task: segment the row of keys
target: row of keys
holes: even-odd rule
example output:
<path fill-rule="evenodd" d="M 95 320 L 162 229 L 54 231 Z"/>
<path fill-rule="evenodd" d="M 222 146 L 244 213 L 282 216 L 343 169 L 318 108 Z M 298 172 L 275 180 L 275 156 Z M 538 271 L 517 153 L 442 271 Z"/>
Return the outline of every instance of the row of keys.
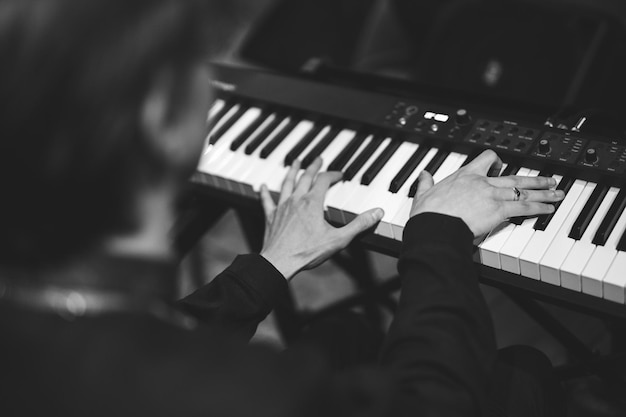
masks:
<path fill-rule="evenodd" d="M 341 224 L 347 223 L 360 213 L 371 208 L 381 207 L 386 213 L 374 232 L 379 235 L 400 241 L 417 187 L 419 173 L 426 170 L 432 174 L 436 183 L 455 172 L 474 157 L 424 144 L 408 142 L 381 132 L 343 128 L 340 121 L 306 117 L 284 110 L 249 106 L 244 103 L 217 100 L 210 111 L 207 145 L 197 170 L 205 174 L 204 179 L 212 185 L 230 192 L 256 198 L 261 185 L 266 184 L 271 192 L 277 195 L 290 164 L 299 159 L 305 168 L 317 157 L 324 159 L 322 170 L 334 170 L 343 172 L 344 180 L 330 188 L 325 201 L 328 220 Z M 503 175 L 537 176 L 553 176 L 566 196 L 552 215 L 525 219 L 511 219 L 492 231 L 479 245 L 481 261 L 485 265 L 625 304 L 626 270 L 626 190 L 525 168 L 505 165 Z"/>

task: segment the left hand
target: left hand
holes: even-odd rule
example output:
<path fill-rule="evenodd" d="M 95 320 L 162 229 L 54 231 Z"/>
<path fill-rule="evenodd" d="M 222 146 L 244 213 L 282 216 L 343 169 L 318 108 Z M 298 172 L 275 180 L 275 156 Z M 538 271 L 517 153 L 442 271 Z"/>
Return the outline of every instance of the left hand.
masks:
<path fill-rule="evenodd" d="M 266 228 L 264 244 L 261 254 L 289 280 L 300 271 L 316 267 L 347 246 L 356 235 L 374 226 L 383 216 L 383 209 L 372 209 L 361 214 L 348 224 L 340 228 L 335 228 L 324 219 L 324 198 L 330 186 L 341 179 L 341 173 L 337 172 L 318 173 L 323 162 L 318 158 L 305 171 L 296 183 L 296 178 L 300 168 L 300 162 L 296 160 L 289 170 L 283 183 L 278 204 L 275 203 L 266 186 L 261 186 L 261 199 L 266 218 Z"/>

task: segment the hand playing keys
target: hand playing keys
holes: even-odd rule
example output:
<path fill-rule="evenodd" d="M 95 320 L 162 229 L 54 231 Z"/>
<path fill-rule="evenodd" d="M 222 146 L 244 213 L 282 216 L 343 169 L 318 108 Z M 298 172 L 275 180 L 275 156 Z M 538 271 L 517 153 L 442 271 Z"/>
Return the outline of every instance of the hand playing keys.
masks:
<path fill-rule="evenodd" d="M 384 213 L 381 209 L 372 209 L 361 214 L 348 224 L 339 228 L 330 225 L 324 218 L 324 198 L 330 186 L 341 179 L 341 172 L 328 172 L 318 173 L 323 162 L 318 158 L 304 172 L 298 181 L 299 161 L 295 161 L 287 174 L 282 186 L 278 204 L 274 202 L 267 187 L 261 187 L 261 199 L 266 218 L 266 228 L 264 244 L 261 254 L 288 279 L 292 278 L 297 272 L 318 266 L 334 254 L 346 247 L 355 236 L 372 227 L 382 218 Z"/>
<path fill-rule="evenodd" d="M 553 178 L 512 176 L 502 177 L 488 177 L 487 173 L 494 168 L 499 169 L 503 164 L 494 151 L 487 150 L 470 163 L 434 186 L 432 176 L 426 172 L 421 173 L 417 192 L 412 205 L 411 216 L 426 212 L 434 212 L 461 218 L 467 225 L 476 237 L 484 235 L 508 218 L 520 216 L 532 216 L 552 213 L 554 209 L 553 203 L 560 201 L 565 197 L 563 191 L 551 189 L 557 184 Z"/>

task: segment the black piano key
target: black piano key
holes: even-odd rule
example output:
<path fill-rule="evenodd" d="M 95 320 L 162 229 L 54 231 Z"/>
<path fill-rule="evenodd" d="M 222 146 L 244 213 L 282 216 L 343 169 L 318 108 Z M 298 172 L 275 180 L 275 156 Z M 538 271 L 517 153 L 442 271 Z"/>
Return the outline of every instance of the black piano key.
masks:
<path fill-rule="evenodd" d="M 539 172 L 538 177 L 551 177 L 554 175 L 554 171 L 550 168 L 545 168 Z"/>
<path fill-rule="evenodd" d="M 300 123 L 301 119 L 296 117 L 292 117 L 288 123 L 270 140 L 260 152 L 260 156 L 262 159 L 266 159 L 284 140 L 291 131 Z"/>
<path fill-rule="evenodd" d="M 559 207 L 560 207 L 561 201 L 554 203 L 555 209 L 553 213 L 538 216 L 537 220 L 533 227 L 536 230 L 544 231 L 549 224 Z M 573 177 L 564 176 L 561 180 L 557 186 L 556 190 L 562 190 L 566 195 L 569 191 L 575 180 Z"/>
<path fill-rule="evenodd" d="M 621 252 L 626 252 L 626 232 L 625 230 L 617 245 L 616 249 Z"/>
<path fill-rule="evenodd" d="M 262 111 L 260 115 L 246 128 L 245 128 L 231 144 L 230 149 L 233 151 L 237 151 L 250 137 L 269 116 L 271 114 L 267 111 Z"/>
<path fill-rule="evenodd" d="M 432 175 L 438 170 L 445 160 L 449 155 L 449 151 L 439 150 L 437 153 L 424 169 L 424 171 L 428 171 Z M 413 198 L 416 194 L 419 182 L 419 176 L 411 186 L 409 192 L 409 197 Z"/>
<path fill-rule="evenodd" d="M 519 167 L 513 164 L 507 164 L 506 168 L 504 169 L 500 175 L 500 176 L 504 177 L 505 176 L 516 175 L 519 170 Z"/>
<path fill-rule="evenodd" d="M 352 156 L 358 149 L 362 142 L 366 139 L 368 135 L 364 130 L 360 132 L 356 133 L 354 137 L 349 143 L 329 165 L 328 171 L 342 171 Z"/>
<path fill-rule="evenodd" d="M 333 126 L 327 134 L 322 138 L 320 140 L 308 154 L 303 158 L 301 166 L 303 170 L 309 167 L 312 162 L 324 152 L 340 132 L 341 128 L 337 126 Z"/>
<path fill-rule="evenodd" d="M 287 116 L 281 113 L 276 113 L 274 119 L 246 146 L 245 150 L 245 154 L 250 155 L 262 144 L 269 137 L 271 133 L 275 131 L 278 126 L 284 121 Z"/>
<path fill-rule="evenodd" d="M 288 153 L 285 158 L 284 164 L 287 166 L 290 166 L 319 134 L 323 128 L 327 125 L 327 121 L 320 121 L 315 123 L 312 129 L 298 141 L 298 142 Z"/>
<path fill-rule="evenodd" d="M 600 225 L 597 232 L 592 241 L 593 244 L 603 246 L 613 230 L 626 205 L 626 188 L 622 188 L 616 197 L 614 201 Z"/>
<path fill-rule="evenodd" d="M 379 136 L 374 136 L 370 142 L 344 171 L 343 180 L 349 181 L 362 169 L 364 165 L 381 145 L 383 141 L 383 138 Z"/>
<path fill-rule="evenodd" d="M 363 175 L 361 182 L 362 185 L 368 185 L 375 179 L 378 174 L 400 146 L 402 142 L 400 140 L 392 139 L 391 141 L 369 168 L 366 171 Z"/>
<path fill-rule="evenodd" d="M 419 147 L 401 169 L 391 182 L 390 186 L 389 191 L 393 193 L 397 193 L 407 180 L 408 178 L 413 172 L 421 162 L 427 154 L 431 148 L 424 146 L 419 146 Z"/>
<path fill-rule="evenodd" d="M 528 218 L 524 216 L 520 216 L 518 217 L 513 217 L 509 219 L 509 222 L 512 224 L 520 226 L 522 223 Z"/>
<path fill-rule="evenodd" d="M 443 150 L 439 150 L 437 153 L 425 168 L 424 170 L 429 172 L 432 175 L 434 175 L 448 157 L 450 152 Z"/>
<path fill-rule="evenodd" d="M 415 197 L 417 190 L 419 182 L 419 175 L 418 178 L 414 181 L 409 190 L 409 192 L 408 196 L 411 198 Z"/>
<path fill-rule="evenodd" d="M 213 133 L 210 136 L 209 140 L 209 144 L 213 145 L 218 142 L 222 135 L 232 127 L 248 109 L 248 106 L 241 105 L 237 111 L 227 120 Z"/>
<path fill-rule="evenodd" d="M 586 230 L 606 195 L 609 189 L 609 186 L 597 184 L 594 190 L 574 223 L 568 236 L 573 239 L 577 240 L 581 239 Z"/>

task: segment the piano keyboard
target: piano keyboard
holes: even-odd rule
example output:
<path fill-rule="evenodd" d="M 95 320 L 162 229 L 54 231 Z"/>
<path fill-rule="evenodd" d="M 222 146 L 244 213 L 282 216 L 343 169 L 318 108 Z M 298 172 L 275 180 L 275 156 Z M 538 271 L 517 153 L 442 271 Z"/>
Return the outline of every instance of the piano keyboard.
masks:
<path fill-rule="evenodd" d="M 265 97 L 249 97 L 230 92 L 222 92 L 211 108 L 208 119 L 207 145 L 201 157 L 194 181 L 234 194 L 257 199 L 260 187 L 264 183 L 277 196 L 289 166 L 296 160 L 300 160 L 304 169 L 317 157 L 323 158 L 322 170 L 334 170 L 343 172 L 343 180 L 330 188 L 325 201 L 326 216 L 332 222 L 340 225 L 350 222 L 356 215 L 370 208 L 381 207 L 386 213 L 373 233 L 384 238 L 400 241 L 416 189 L 418 174 L 425 170 L 431 173 L 436 183 L 452 174 L 489 146 L 488 140 L 478 147 L 472 141 L 485 123 L 483 116 L 472 123 L 454 122 L 452 111 L 430 110 L 422 104 L 414 108 L 403 106 L 398 114 L 393 113 L 393 124 L 343 118 L 319 111 L 298 108 L 296 103 L 285 105 L 283 99 L 272 101 L 272 91 Z M 478 244 L 478 252 L 483 265 L 620 304 L 626 304 L 626 189 L 622 185 L 624 174 L 611 171 L 598 174 L 595 166 L 572 169 L 579 160 L 584 161 L 589 152 L 580 148 L 580 159 L 572 161 L 553 161 L 541 154 L 542 126 L 524 138 L 528 143 L 526 154 L 506 147 L 499 153 L 504 160 L 503 175 L 552 176 L 566 195 L 553 214 L 534 218 L 510 219 L 495 229 Z M 415 126 L 425 119 L 430 134 L 406 134 L 404 117 L 418 114 Z M 460 136 L 452 137 L 448 132 L 448 140 L 438 140 L 436 126 L 446 126 Z M 320 88 L 312 88 L 310 94 L 320 99 Z M 520 125 L 504 122 L 510 131 Z M 579 139 L 566 136 L 566 144 Z M 493 129 L 503 129 L 502 125 L 494 124 Z"/>

